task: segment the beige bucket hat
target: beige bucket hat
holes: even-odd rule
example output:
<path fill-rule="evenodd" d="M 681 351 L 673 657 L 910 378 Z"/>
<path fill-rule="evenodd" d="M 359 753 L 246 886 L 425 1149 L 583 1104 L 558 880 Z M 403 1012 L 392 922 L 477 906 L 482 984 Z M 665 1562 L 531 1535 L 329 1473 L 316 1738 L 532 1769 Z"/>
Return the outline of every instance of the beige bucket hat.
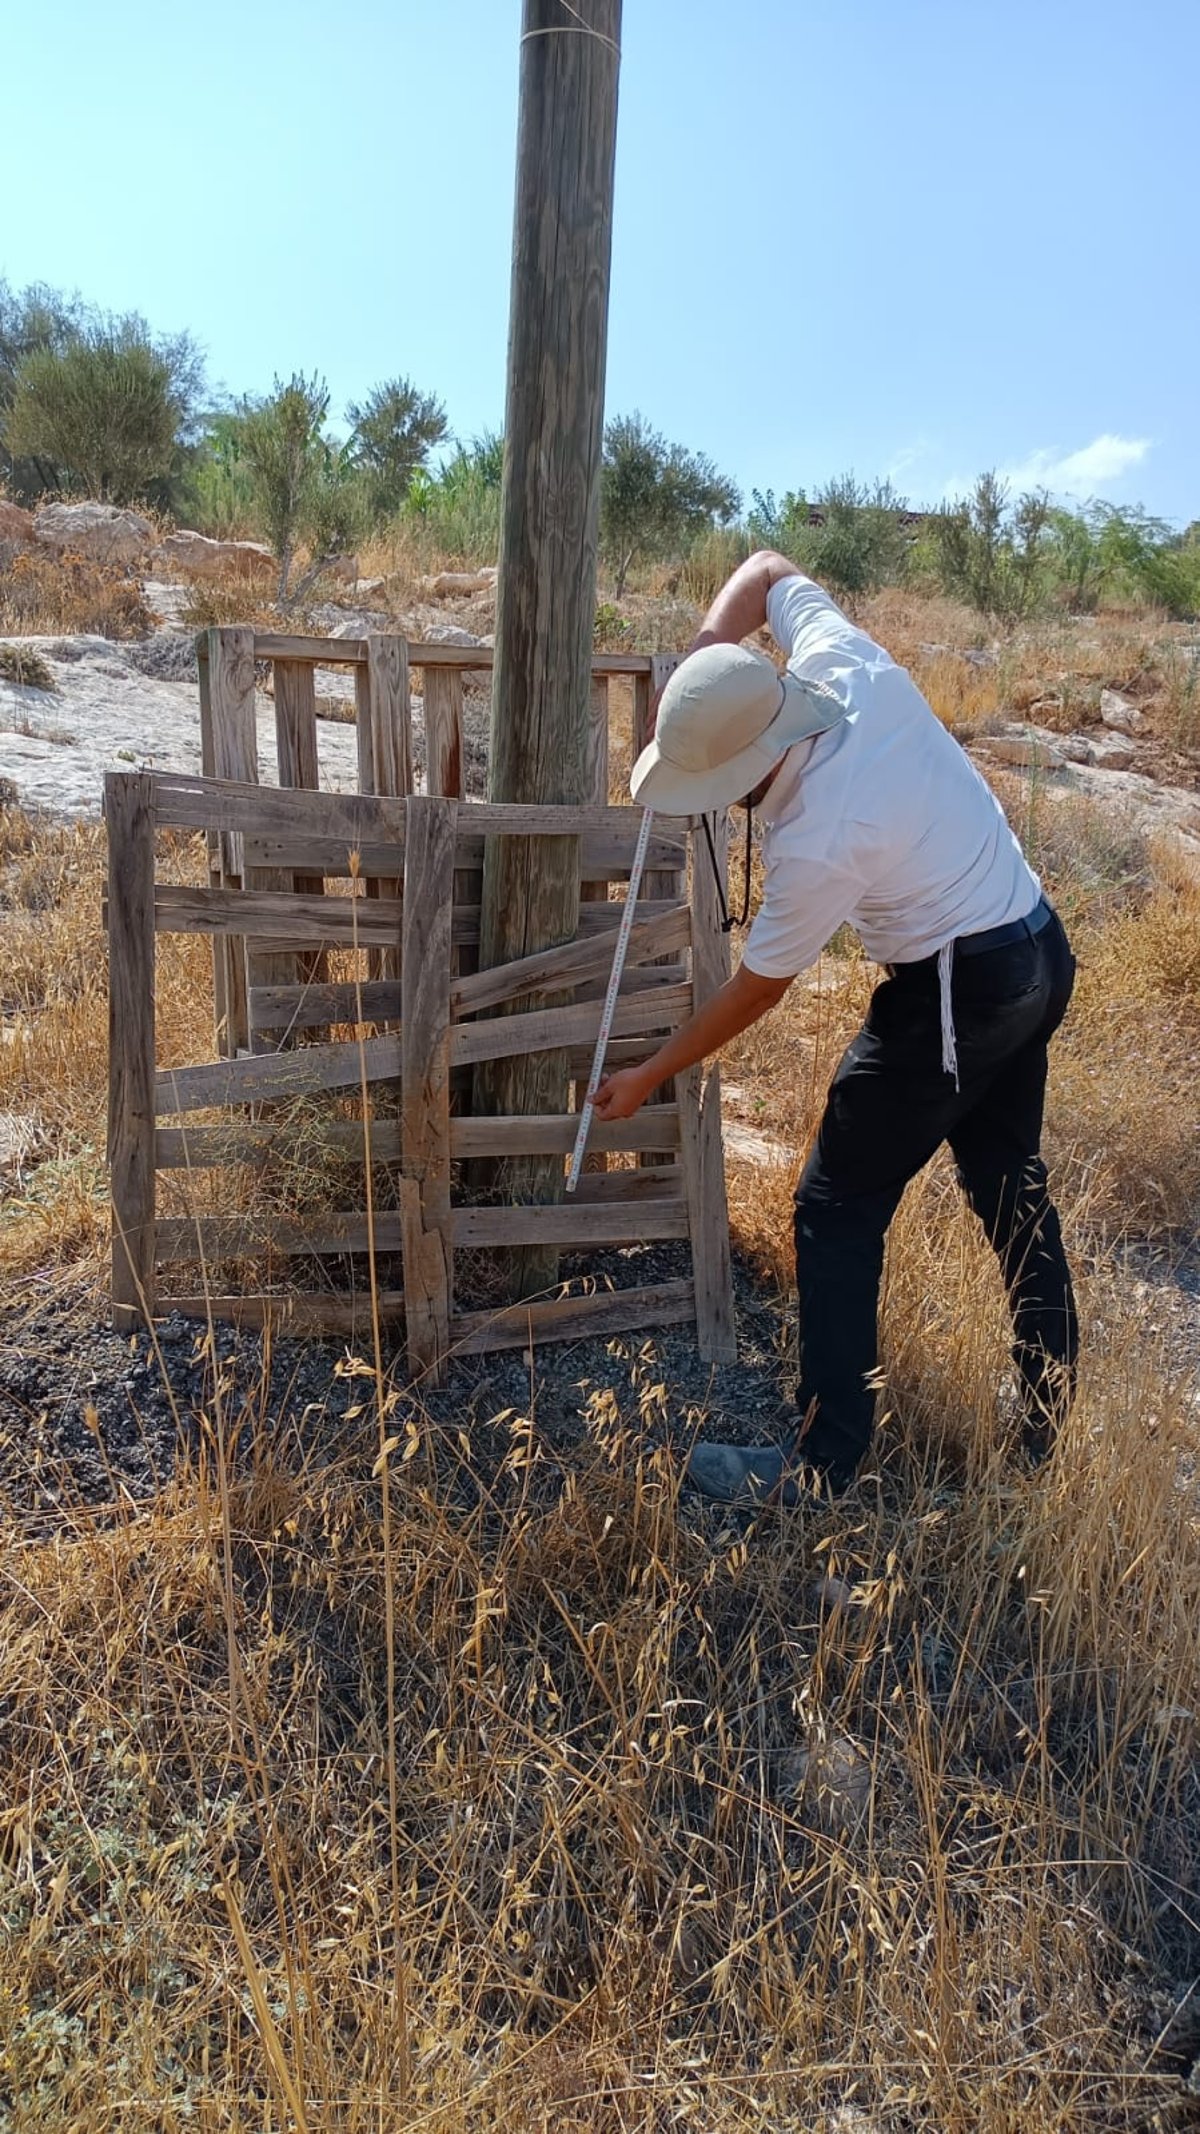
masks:
<path fill-rule="evenodd" d="M 848 707 L 824 686 L 779 673 L 763 654 L 738 646 L 718 643 L 691 653 L 670 676 L 660 701 L 655 736 L 635 763 L 630 780 L 632 796 L 642 806 L 670 813 L 702 814 L 742 799 L 769 775 L 792 745 L 841 723 Z"/>

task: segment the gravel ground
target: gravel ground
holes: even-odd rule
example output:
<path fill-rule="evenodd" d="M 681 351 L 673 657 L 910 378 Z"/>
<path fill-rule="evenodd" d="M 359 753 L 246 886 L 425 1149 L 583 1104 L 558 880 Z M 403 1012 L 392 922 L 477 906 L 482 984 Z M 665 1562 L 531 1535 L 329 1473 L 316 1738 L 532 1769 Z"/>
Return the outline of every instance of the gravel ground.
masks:
<path fill-rule="evenodd" d="M 691 1327 L 651 1329 L 620 1338 L 538 1346 L 532 1364 L 520 1349 L 454 1361 L 443 1386 L 414 1388 L 406 1376 L 396 1328 L 385 1330 L 385 1365 L 401 1406 L 448 1442 L 468 1429 L 478 1478 L 495 1470 L 509 1445 L 508 1416 L 533 1416 L 543 1451 L 565 1461 L 595 1434 L 599 1412 L 656 1442 L 669 1441 L 682 1454 L 697 1435 L 750 1443 L 774 1440 L 791 1422 L 796 1329 L 794 1304 L 766 1288 L 747 1265 L 734 1260 L 740 1356 L 735 1364 L 712 1366 L 699 1359 Z M 115 1335 L 90 1291 L 10 1313 L 0 1348 L 0 1512 L 23 1518 L 150 1496 L 169 1479 L 213 1413 L 215 1369 L 204 1327 L 173 1313 L 159 1321 L 153 1337 Z M 346 1346 L 339 1342 L 281 1338 L 270 1345 L 269 1387 L 264 1388 L 264 1348 L 259 1332 L 219 1327 L 217 1355 L 227 1428 L 247 1446 L 256 1423 L 294 1435 L 295 1455 L 345 1454 L 354 1439 L 346 1409 L 363 1400 L 362 1379 L 345 1375 Z M 1118 1254 L 1148 1335 L 1163 1344 L 1168 1368 L 1194 1385 L 1193 1400 L 1200 1414 L 1200 1241 L 1170 1254 L 1129 1243 Z M 670 1279 L 689 1270 L 686 1247 L 660 1246 L 563 1262 L 563 1274 L 626 1286 Z M 369 1400 L 360 1426 L 370 1435 L 372 1460 L 375 1422 Z"/>
<path fill-rule="evenodd" d="M 172 1477 L 182 1450 L 194 1448 L 214 1407 L 214 1365 L 203 1326 L 174 1314 L 160 1320 L 153 1335 L 119 1336 L 104 1322 L 91 1293 L 11 1314 L 0 1348 L 0 1512 L 35 1523 L 68 1507 L 147 1498 Z M 418 1413 L 448 1438 L 467 1428 L 480 1478 L 493 1471 L 510 1442 L 505 1414 L 533 1415 L 544 1451 L 565 1457 L 588 1437 L 597 1405 L 658 1441 L 669 1432 L 680 1447 L 702 1432 L 752 1442 L 774 1437 L 790 1417 L 795 1315 L 739 1265 L 735 1271 L 740 1349 L 737 1364 L 716 1367 L 701 1362 L 690 1327 L 649 1330 L 620 1339 L 541 1345 L 531 1366 L 519 1349 L 456 1361 L 443 1387 L 412 1389 L 392 1330 L 385 1355 L 392 1384 L 407 1395 L 398 1412 Z M 346 1409 L 363 1399 L 363 1380 L 343 1374 L 344 1343 L 279 1339 L 270 1346 L 269 1388 L 264 1389 L 264 1350 L 260 1334 L 222 1326 L 217 1332 L 217 1355 L 227 1427 L 247 1445 L 256 1422 L 289 1432 L 318 1458 L 323 1447 L 347 1450 Z M 607 1271 L 616 1285 L 666 1280 L 688 1270 L 683 1248 L 641 1248 Z M 375 1425 L 369 1401 L 361 1423 L 373 1458 Z M 592 1255 L 586 1272 L 603 1281 L 606 1270 Z M 669 1403 L 651 1390 L 665 1386 Z"/>

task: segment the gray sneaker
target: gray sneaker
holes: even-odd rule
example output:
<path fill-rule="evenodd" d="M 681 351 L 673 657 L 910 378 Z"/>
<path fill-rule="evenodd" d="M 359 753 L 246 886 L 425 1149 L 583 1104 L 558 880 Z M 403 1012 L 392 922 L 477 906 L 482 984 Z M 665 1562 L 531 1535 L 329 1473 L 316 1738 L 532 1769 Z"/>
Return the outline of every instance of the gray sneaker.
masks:
<path fill-rule="evenodd" d="M 788 1456 L 780 1446 L 750 1447 L 718 1442 L 699 1442 L 692 1449 L 684 1479 L 707 1497 L 730 1504 L 751 1506 L 763 1503 L 780 1491 L 789 1467 Z"/>

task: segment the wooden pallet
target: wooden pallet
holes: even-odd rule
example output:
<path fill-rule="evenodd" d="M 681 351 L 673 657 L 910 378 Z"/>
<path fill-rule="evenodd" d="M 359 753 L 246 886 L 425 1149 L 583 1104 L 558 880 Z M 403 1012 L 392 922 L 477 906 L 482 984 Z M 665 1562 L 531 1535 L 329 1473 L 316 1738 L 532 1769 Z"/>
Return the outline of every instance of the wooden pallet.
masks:
<path fill-rule="evenodd" d="M 693 1321 L 705 1357 L 733 1356 L 734 1326 L 717 1076 L 692 1069 L 633 1120 L 594 1131 L 597 1161 L 632 1155 L 639 1167 L 589 1171 L 575 1196 L 549 1205 L 473 1205 L 459 1192 L 457 1167 L 464 1159 L 567 1155 L 575 1136 L 573 1116 L 472 1117 L 450 1100 L 461 1069 L 525 1051 L 564 1050 L 578 1085 L 587 1075 L 621 904 L 609 887 L 627 881 L 641 818 L 637 809 L 493 807 L 436 795 L 340 795 L 173 774 L 110 773 L 104 796 L 109 835 L 110 1101 L 114 1320 L 126 1327 L 155 1314 L 164 1266 L 193 1262 L 204 1272 L 203 1289 L 160 1300 L 169 1307 L 339 1334 L 366 1326 L 372 1308 L 403 1320 L 411 1369 L 437 1374 L 452 1352 Z M 692 868 L 692 899 L 685 895 L 691 824 L 659 817 L 653 847 L 658 894 L 639 899 L 610 1057 L 615 1063 L 645 1054 L 724 980 L 728 966 L 707 865 Z M 480 972 L 477 877 L 488 837 L 578 836 L 588 896 L 571 942 Z M 692 1277 L 618 1292 L 545 1298 L 490 1313 L 460 1311 L 455 1298 L 455 1255 L 533 1244 L 606 1249 L 664 1239 L 690 1241 Z M 360 1204 L 301 1216 L 212 1203 L 208 1190 L 187 1213 L 161 1212 L 159 1174 L 186 1191 L 228 1165 L 263 1167 L 288 1154 L 295 1100 L 326 1109 L 325 1144 L 361 1171 Z M 228 1005 L 236 988 L 245 1043 L 234 1056 L 160 1070 L 153 1017 L 156 936 L 204 931 L 219 949 Z M 361 1296 L 258 1285 L 237 1297 L 209 1278 L 226 1260 L 280 1262 L 361 1256 L 400 1263 L 400 1287 L 368 1283 Z M 194 887 L 156 880 L 155 839 L 160 828 L 203 833 L 210 859 L 207 881 Z M 371 1211 L 366 1188 L 369 1164 L 395 1168 L 397 1206 Z M 331 952 L 354 965 L 354 975 L 328 976 Z"/>

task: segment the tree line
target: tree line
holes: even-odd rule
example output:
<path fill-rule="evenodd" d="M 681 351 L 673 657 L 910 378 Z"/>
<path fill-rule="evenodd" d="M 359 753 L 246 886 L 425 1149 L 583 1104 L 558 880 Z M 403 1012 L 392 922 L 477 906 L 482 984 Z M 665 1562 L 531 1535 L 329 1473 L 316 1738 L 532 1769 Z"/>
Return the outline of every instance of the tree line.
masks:
<path fill-rule="evenodd" d="M 473 563 L 495 559 L 504 441 L 494 433 L 454 442 L 442 400 L 401 374 L 376 385 L 335 424 L 325 382 L 298 372 L 263 394 L 213 402 L 200 350 L 190 334 L 156 335 L 139 314 L 115 315 L 39 284 L 18 292 L 0 280 L 0 483 L 17 502 L 76 492 L 119 504 L 148 503 L 212 535 L 264 537 L 278 559 L 280 604 L 296 604 L 331 560 L 386 532 L 408 534 L 428 554 Z M 1181 535 L 1148 513 L 1095 500 L 1069 511 L 1039 492 L 1012 497 L 994 473 L 982 474 L 968 498 L 918 513 L 889 485 L 842 477 L 813 490 L 754 491 L 746 508 L 738 488 L 703 453 L 670 441 L 636 411 L 606 422 L 601 480 L 601 552 L 618 601 L 633 569 L 655 564 L 674 568 L 684 590 L 700 601 L 740 557 L 758 546 L 778 547 L 842 597 L 853 598 L 892 583 L 941 588 L 1004 623 L 1052 605 L 1085 613 L 1108 601 L 1152 604 L 1188 618 L 1200 612 L 1200 521 Z"/>

